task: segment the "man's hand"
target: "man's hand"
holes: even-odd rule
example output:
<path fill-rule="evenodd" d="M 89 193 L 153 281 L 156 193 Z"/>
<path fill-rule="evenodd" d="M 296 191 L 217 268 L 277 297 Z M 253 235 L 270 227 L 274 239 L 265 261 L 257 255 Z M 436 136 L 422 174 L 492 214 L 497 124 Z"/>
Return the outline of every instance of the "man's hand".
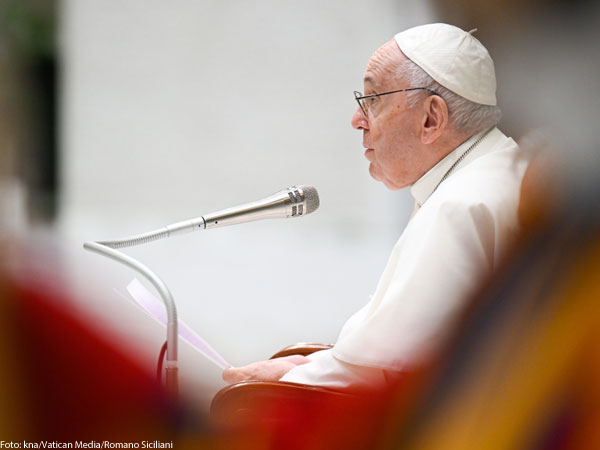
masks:
<path fill-rule="evenodd" d="M 295 367 L 306 363 L 310 361 L 307 357 L 298 355 L 292 355 L 265 361 L 261 361 L 239 368 L 229 368 L 225 370 L 222 375 L 223 380 L 230 384 L 251 380 L 258 381 L 277 381 L 289 371 Z"/>

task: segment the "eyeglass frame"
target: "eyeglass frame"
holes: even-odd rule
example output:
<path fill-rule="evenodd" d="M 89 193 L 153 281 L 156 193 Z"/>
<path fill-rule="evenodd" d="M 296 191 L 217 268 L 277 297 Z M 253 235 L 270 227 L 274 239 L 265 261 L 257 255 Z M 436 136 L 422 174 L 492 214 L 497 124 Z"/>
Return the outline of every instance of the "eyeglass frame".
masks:
<path fill-rule="evenodd" d="M 442 97 L 438 93 L 431 89 L 426 87 L 414 87 L 412 88 L 408 88 L 397 90 L 376 94 L 366 95 L 362 95 L 362 93 L 358 91 L 353 91 L 355 96 L 355 100 L 356 100 L 364 116 L 367 117 L 368 107 L 365 109 L 362 104 L 362 100 L 401 92 L 419 90 L 425 90 L 433 94 Z"/>

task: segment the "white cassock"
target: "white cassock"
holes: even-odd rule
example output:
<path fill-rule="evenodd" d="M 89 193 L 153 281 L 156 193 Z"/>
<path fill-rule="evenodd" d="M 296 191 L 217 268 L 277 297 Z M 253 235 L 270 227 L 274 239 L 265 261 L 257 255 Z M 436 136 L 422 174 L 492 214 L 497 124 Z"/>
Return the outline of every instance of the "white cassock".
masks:
<path fill-rule="evenodd" d="M 375 387 L 390 382 L 406 370 L 420 363 L 437 348 L 478 282 L 492 273 L 518 230 L 517 208 L 519 203 L 521 182 L 527 165 L 526 157 L 513 140 L 494 127 L 458 164 L 445 180 L 438 184 L 452 166 L 483 133 L 472 136 L 419 179 L 410 189 L 416 203 L 415 212 L 394 248 L 376 289 L 369 302 L 346 322 L 334 347 L 330 350 L 317 352 L 310 356 L 311 362 L 295 368 L 282 377 L 283 381 L 337 388 L 358 387 Z"/>

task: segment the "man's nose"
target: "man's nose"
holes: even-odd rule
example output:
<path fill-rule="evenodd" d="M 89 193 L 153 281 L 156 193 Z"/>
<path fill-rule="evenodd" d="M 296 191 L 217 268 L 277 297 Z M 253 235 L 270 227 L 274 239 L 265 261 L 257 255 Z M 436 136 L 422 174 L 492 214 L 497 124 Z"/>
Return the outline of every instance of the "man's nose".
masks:
<path fill-rule="evenodd" d="M 357 107 L 352 117 L 351 122 L 351 126 L 355 129 L 359 130 L 364 129 L 368 129 L 368 122 L 362 111 L 359 107 Z"/>

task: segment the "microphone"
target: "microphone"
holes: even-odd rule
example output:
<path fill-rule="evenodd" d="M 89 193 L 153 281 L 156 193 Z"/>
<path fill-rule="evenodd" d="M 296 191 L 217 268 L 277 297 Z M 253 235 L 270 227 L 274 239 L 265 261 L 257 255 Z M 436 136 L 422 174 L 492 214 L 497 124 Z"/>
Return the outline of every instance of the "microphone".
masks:
<path fill-rule="evenodd" d="M 152 241 L 194 231 L 200 229 L 209 229 L 265 219 L 278 218 L 300 217 L 311 213 L 318 209 L 320 203 L 317 191 L 313 186 L 300 185 L 289 187 L 260 200 L 205 215 L 197 218 L 175 223 L 154 231 L 126 238 L 107 241 L 100 241 L 96 243 L 113 249 L 133 246 L 148 243 Z"/>
<path fill-rule="evenodd" d="M 298 217 L 310 214 L 319 208 L 319 197 L 317 191 L 314 187 L 302 185 L 284 189 L 263 199 L 236 207 L 230 208 L 203 216 L 205 229 L 231 225 L 264 219 Z"/>

